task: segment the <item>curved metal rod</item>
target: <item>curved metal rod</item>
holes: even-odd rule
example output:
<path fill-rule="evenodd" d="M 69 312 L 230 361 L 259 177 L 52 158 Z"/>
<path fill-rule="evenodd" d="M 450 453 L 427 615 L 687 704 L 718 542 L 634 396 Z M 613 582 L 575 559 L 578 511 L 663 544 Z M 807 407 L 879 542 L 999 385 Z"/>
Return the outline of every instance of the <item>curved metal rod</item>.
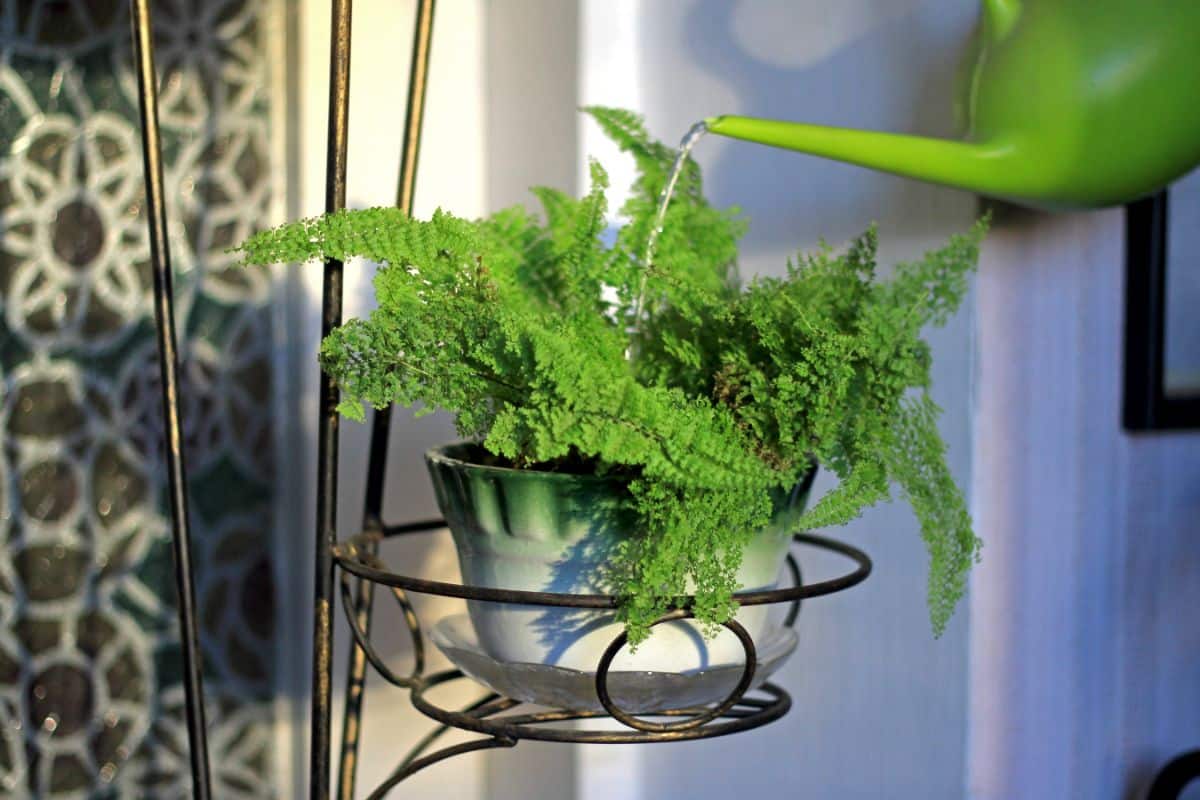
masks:
<path fill-rule="evenodd" d="M 342 572 L 341 595 L 343 608 L 354 639 L 350 647 L 342 725 L 342 738 L 339 761 L 338 800 L 351 800 L 355 793 L 358 758 L 358 747 L 362 729 L 362 708 L 364 700 L 368 656 L 360 641 L 370 641 L 375 585 L 361 578 L 356 578 L 354 608 L 354 614 L 350 613 L 350 598 L 344 572 Z M 377 524 L 376 519 L 367 516 L 368 524 Z M 377 455 L 372 449 L 372 466 Z"/>
<path fill-rule="evenodd" d="M 438 685 L 466 677 L 460 670 L 449 670 L 424 677 L 412 691 L 411 699 L 415 708 L 430 718 L 457 728 L 482 734 L 519 740 L 527 739 L 541 741 L 598 744 L 631 744 L 653 742 L 682 741 L 713 738 L 759 727 L 779 719 L 791 709 L 791 698 L 782 688 L 770 683 L 763 683 L 758 689 L 773 698 L 766 707 L 750 715 L 724 713 L 732 718 L 725 722 L 716 722 L 680 730 L 654 731 L 624 730 L 578 730 L 542 727 L 536 724 L 603 717 L 603 712 L 554 710 L 510 718 L 481 719 L 442 708 L 432 703 L 425 694 Z M 684 712 L 663 712 L 661 716 L 674 716 Z"/>
<path fill-rule="evenodd" d="M 624 711 L 613 701 L 608 690 L 608 677 L 611 664 L 628 639 L 628 634 L 624 631 L 618 634 L 606 649 L 600 660 L 595 677 L 596 692 L 601 704 L 612 717 L 627 726 L 641 731 L 658 732 L 680 731 L 699 727 L 731 710 L 750 687 L 757 668 L 757 655 L 753 640 L 743 626 L 733 618 L 721 623 L 736 635 L 742 644 L 745 655 L 745 662 L 741 678 L 731 693 L 720 703 L 708 710 L 677 722 L 657 723 L 641 719 Z M 691 618 L 691 613 L 684 611 L 676 611 L 664 615 L 651 624 L 651 628 L 666 623 Z"/>
<path fill-rule="evenodd" d="M 402 588 L 417 593 L 465 599 L 542 606 L 613 610 L 619 606 L 619 598 L 613 595 L 597 594 L 564 594 L 474 586 L 417 578 L 388 571 L 380 562 L 377 567 L 364 562 L 363 544 L 372 541 L 371 534 L 364 534 L 341 542 L 334 549 L 334 560 L 345 570 L 374 583 Z M 793 541 L 838 553 L 855 562 L 858 567 L 851 572 L 833 579 L 784 589 L 773 589 L 734 593 L 733 600 L 741 606 L 761 605 L 786 602 L 831 594 L 856 586 L 872 573 L 872 561 L 862 550 L 840 541 L 811 534 L 794 534 Z M 683 606 L 685 610 L 694 600 L 687 597 Z M 408 531 L 415 533 L 425 528 Z"/>
<path fill-rule="evenodd" d="M 398 535 L 432 531 L 446 528 L 448 523 L 442 518 L 430 518 L 432 519 L 421 520 L 405 523 L 384 526 L 383 538 L 386 538 Z"/>
<path fill-rule="evenodd" d="M 420 676 L 424 672 L 426 664 L 425 653 L 425 647 L 419 618 L 406 592 L 398 587 L 389 587 L 396 602 L 400 607 L 407 626 L 409 630 L 413 648 L 414 667 L 413 672 L 414 677 Z M 371 556 L 368 563 L 377 568 L 386 567 L 377 556 Z"/>
<path fill-rule="evenodd" d="M 1179 755 L 1166 764 L 1157 774 L 1146 796 L 1146 800 L 1179 800 L 1188 786 L 1194 781 L 1200 779 L 1200 748 Z"/>
<path fill-rule="evenodd" d="M 208 800 L 212 795 L 202 683 L 202 668 L 196 619 L 196 607 L 187 497 L 187 483 L 179 404 L 179 368 L 174 315 L 171 262 L 167 230 L 152 23 L 149 0 L 132 0 L 131 10 L 144 164 L 144 178 L 153 280 L 155 317 L 159 362 L 166 462 L 172 529 L 173 560 L 182 653 L 186 722 L 193 796 L 199 800 Z"/>
<path fill-rule="evenodd" d="M 339 576 L 342 605 L 346 619 L 356 644 L 363 652 L 366 658 L 381 676 L 390 683 L 402 688 L 412 688 L 419 679 L 424 667 L 424 657 L 423 642 L 416 617 L 402 590 L 393 589 L 398 601 L 404 609 L 414 646 L 414 659 L 415 663 L 412 673 L 406 677 L 399 676 L 390 668 L 376 650 L 370 640 L 368 632 L 361 628 L 350 583 L 351 577 L 343 571 Z"/>
<path fill-rule="evenodd" d="M 453 726 L 440 724 L 427 734 L 412 747 L 397 767 L 374 792 L 371 797 L 381 796 L 404 779 L 406 770 L 431 746 Z M 460 713 L 484 716 L 505 710 L 520 703 L 491 693 L 463 709 Z"/>
<path fill-rule="evenodd" d="M 458 755 L 485 749 L 514 747 L 517 743 L 515 739 L 499 737 L 493 737 L 452 746 L 415 760 L 396 772 L 368 796 L 368 800 L 382 800 L 390 790 L 402 781 L 413 774 L 425 768 L 448 758 Z"/>
<path fill-rule="evenodd" d="M 793 553 L 789 552 L 786 558 L 786 565 L 791 577 L 793 587 L 799 587 L 803 586 L 803 580 L 801 568 Z M 791 603 L 783 624 L 789 627 L 793 626 L 800 612 L 803 598 L 798 597 Z"/>
<path fill-rule="evenodd" d="M 461 712 L 478 719 L 484 719 L 492 715 L 504 712 L 522 704 L 522 701 L 517 700 L 492 693 L 482 702 L 477 703 Z"/>
<path fill-rule="evenodd" d="M 738 705 L 743 706 L 748 706 L 759 709 L 768 707 L 772 702 L 758 698 L 744 696 L 738 700 Z"/>

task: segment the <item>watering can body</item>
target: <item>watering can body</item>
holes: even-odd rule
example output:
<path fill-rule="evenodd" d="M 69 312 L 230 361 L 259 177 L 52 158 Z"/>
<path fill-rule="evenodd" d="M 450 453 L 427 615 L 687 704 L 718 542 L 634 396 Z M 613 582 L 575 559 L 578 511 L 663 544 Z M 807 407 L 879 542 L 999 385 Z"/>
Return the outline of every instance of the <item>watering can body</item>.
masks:
<path fill-rule="evenodd" d="M 1057 210 L 1118 205 L 1155 191 L 1200 164 L 1200 3 L 1195 0 L 984 0 L 980 29 L 965 67 L 958 103 L 965 136 L 957 141 L 731 116 L 707 119 L 710 132 L 795 150 L 989 195 L 1024 205 Z"/>

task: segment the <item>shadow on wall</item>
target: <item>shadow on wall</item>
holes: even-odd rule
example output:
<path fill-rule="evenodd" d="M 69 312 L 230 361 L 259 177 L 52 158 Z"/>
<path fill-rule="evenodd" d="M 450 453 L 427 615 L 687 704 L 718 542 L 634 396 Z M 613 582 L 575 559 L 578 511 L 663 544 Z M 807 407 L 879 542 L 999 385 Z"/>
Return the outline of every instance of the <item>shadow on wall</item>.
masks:
<path fill-rule="evenodd" d="M 959 64 L 970 39 L 963 15 L 934 22 L 918 0 L 900 0 L 885 4 L 857 0 L 831 5 L 813 0 L 800 3 L 807 11 L 797 11 L 794 3 L 730 3 L 723 0 L 701 0 L 690 7 L 681 43 L 692 67 L 714 75 L 729 86 L 737 99 L 736 108 L 706 108 L 700 114 L 734 113 L 839 126 L 884 129 L 935 136 L 952 136 L 955 130 L 952 103 Z M 943 189 L 900 178 L 878 180 L 861 168 L 741 142 L 731 142 L 707 173 L 710 188 L 717 187 L 716 202 L 744 204 L 752 219 L 752 246 L 789 249 L 815 244 L 821 236 L 838 243 L 856 235 L 873 219 L 903 220 L 941 230 L 934 217 L 923 211 Z M 796 36 L 780 37 L 780 27 L 796 28 Z M 946 49 L 945 41 L 961 41 L 958 49 Z M 796 27 L 799 19 L 812 20 L 807 27 Z M 677 89 L 664 80 L 659 85 L 665 90 Z M 678 120 L 676 127 L 684 130 L 689 123 Z M 646 107 L 657 106 L 652 93 Z M 907 77 L 897 81 L 898 69 Z"/>

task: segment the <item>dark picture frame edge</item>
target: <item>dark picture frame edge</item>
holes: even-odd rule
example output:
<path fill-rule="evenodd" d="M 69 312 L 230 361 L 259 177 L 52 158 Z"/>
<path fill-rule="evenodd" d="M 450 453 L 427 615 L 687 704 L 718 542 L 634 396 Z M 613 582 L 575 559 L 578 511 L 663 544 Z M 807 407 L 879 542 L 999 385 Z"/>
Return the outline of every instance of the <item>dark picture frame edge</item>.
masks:
<path fill-rule="evenodd" d="M 1124 349 L 1123 424 L 1129 432 L 1200 429 L 1200 394 L 1186 397 L 1167 396 L 1164 387 L 1164 367 L 1169 205 L 1168 194 L 1166 190 L 1126 205 L 1125 263 L 1126 267 Z"/>

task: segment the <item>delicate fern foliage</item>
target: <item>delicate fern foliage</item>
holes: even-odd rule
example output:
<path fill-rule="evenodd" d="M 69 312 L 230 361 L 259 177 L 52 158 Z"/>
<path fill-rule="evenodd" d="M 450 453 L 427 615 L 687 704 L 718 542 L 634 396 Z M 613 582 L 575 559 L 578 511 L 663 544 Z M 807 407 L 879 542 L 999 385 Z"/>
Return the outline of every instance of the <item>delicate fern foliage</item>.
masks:
<path fill-rule="evenodd" d="M 340 212 L 255 234 L 239 248 L 247 265 L 361 256 L 381 264 L 374 282 L 379 307 L 368 318 L 348 321 L 322 343 L 320 362 L 341 386 L 343 414 L 361 421 L 363 402 L 379 408 L 394 403 L 453 412 L 459 431 L 517 467 L 588 469 L 623 476 L 641 527 L 611 562 L 606 580 L 623 599 L 621 614 L 635 645 L 659 615 L 692 593 L 696 617 L 712 629 L 730 616 L 743 546 L 770 519 L 772 492 L 792 487 L 815 460 L 838 475 L 841 483 L 801 518 L 809 528 L 846 523 L 897 485 L 916 512 L 930 554 L 929 603 L 934 631 L 943 631 L 979 550 L 961 495 L 947 468 L 930 396 L 929 348 L 919 335 L 926 324 L 944 324 L 965 293 L 986 223 L 913 264 L 901 265 L 887 283 L 875 280 L 876 234 L 871 228 L 839 255 L 827 248 L 799 259 L 782 279 L 759 278 L 742 287 L 736 268 L 737 241 L 746 227 L 735 211 L 711 208 L 703 196 L 700 169 L 690 160 L 678 184 L 652 264 L 645 263 L 645 244 L 675 150 L 649 138 L 640 118 L 627 110 L 587 109 L 636 164 L 640 172 L 614 243 L 604 244 L 607 176 L 598 163 L 591 164 L 591 190 L 580 200 L 550 188 L 533 189 L 544 210 L 540 219 L 517 207 L 471 222 L 440 212 L 422 222 L 389 208 Z M 633 324 L 637 297 L 644 290 L 643 317 Z"/>

